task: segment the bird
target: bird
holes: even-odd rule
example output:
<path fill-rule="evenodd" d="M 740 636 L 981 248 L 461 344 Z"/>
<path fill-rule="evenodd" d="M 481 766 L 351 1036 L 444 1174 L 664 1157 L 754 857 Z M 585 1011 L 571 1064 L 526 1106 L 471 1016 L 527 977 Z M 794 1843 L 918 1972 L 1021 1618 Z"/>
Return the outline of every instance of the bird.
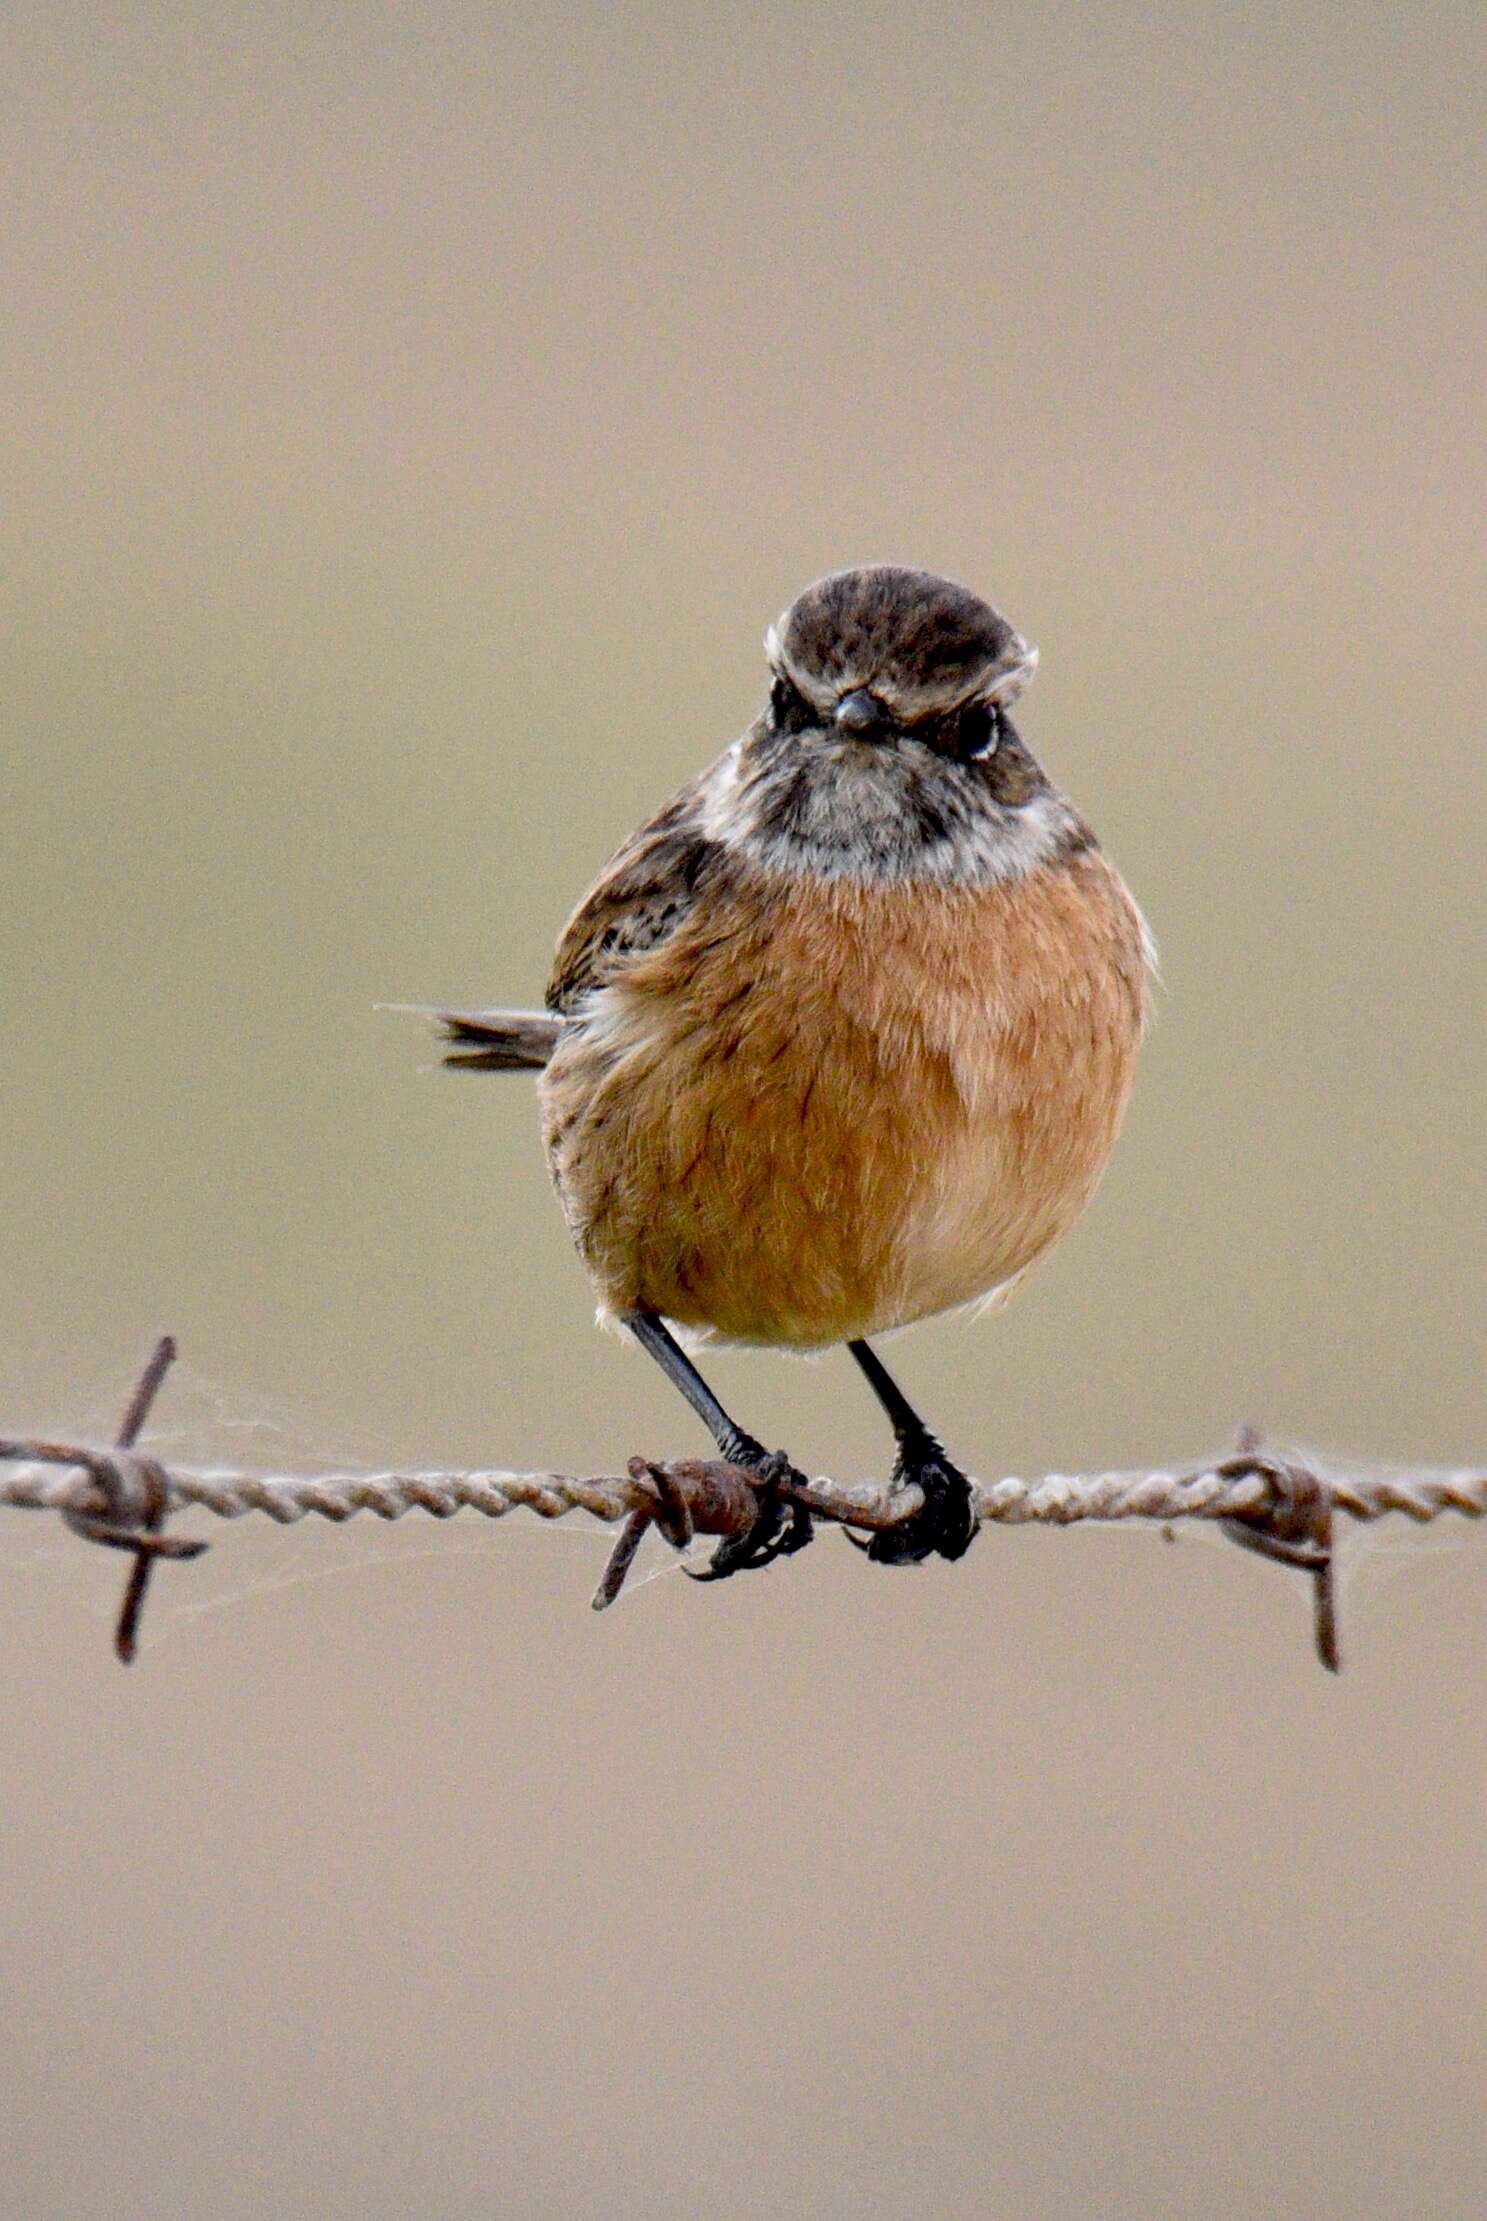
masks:
<path fill-rule="evenodd" d="M 893 1488 L 918 1485 L 922 1507 L 864 1546 L 880 1564 L 961 1558 L 978 1531 L 974 1487 L 888 1371 L 873 1341 L 932 1315 L 1003 1301 L 1086 1207 L 1106 1167 L 1130 1094 L 1156 958 L 1141 912 L 1086 821 L 1042 769 L 1009 715 L 1034 673 L 1038 653 L 987 601 L 947 577 L 877 562 L 832 573 L 804 589 L 765 635 L 769 697 L 745 734 L 661 808 L 612 857 L 561 933 L 543 1010 L 442 1011 L 447 1063 L 470 1070 L 535 1070 L 546 1160 L 567 1225 L 598 1297 L 599 1315 L 649 1352 L 710 1432 L 720 1455 L 756 1477 L 762 1509 L 750 1533 L 721 1542 L 701 1578 L 763 1567 L 811 1540 L 810 1514 L 781 1495 L 794 1466 L 737 1423 L 710 1388 L 693 1354 L 713 1342 L 813 1353 L 844 1343 L 893 1430 Z"/>

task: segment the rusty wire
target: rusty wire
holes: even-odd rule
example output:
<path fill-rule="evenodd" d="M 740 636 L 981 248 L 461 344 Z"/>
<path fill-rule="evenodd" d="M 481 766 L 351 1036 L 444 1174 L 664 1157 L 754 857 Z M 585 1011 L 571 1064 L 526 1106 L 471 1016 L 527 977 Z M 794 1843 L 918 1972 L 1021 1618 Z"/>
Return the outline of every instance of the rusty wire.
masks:
<path fill-rule="evenodd" d="M 580 1511 L 623 1528 L 592 1603 L 601 1610 L 616 1599 L 644 1535 L 652 1526 L 678 1550 L 698 1535 L 739 1538 L 761 1517 L 765 1492 L 754 1476 L 720 1459 L 630 1460 L 625 1475 L 582 1477 L 546 1472 L 399 1470 L 302 1476 L 166 1464 L 134 1447 L 175 1351 L 168 1337 L 156 1346 L 132 1396 L 115 1442 L 109 1446 L 18 1437 L 0 1439 L 0 1505 L 56 1511 L 82 1539 L 134 1554 L 114 1644 L 124 1663 L 132 1659 L 150 1572 L 157 1559 L 193 1559 L 208 1543 L 161 1532 L 170 1513 L 196 1508 L 230 1520 L 256 1511 L 283 1525 L 316 1516 L 339 1524 L 363 1512 L 390 1521 L 416 1510 L 443 1519 L 465 1510 L 496 1519 L 523 1507 L 548 1520 Z M 1418 1474 L 1318 1473 L 1298 1458 L 1264 1449 L 1255 1430 L 1245 1430 L 1234 1455 L 1201 1468 L 1012 1478 L 974 1485 L 981 1523 L 1067 1526 L 1079 1522 L 1209 1520 L 1248 1549 L 1307 1574 L 1312 1583 L 1317 1654 L 1332 1672 L 1339 1669 L 1332 1527 L 1339 1514 L 1367 1523 L 1395 1512 L 1423 1524 L 1451 1511 L 1472 1519 L 1487 1517 L 1487 1472 L 1472 1470 Z M 921 1509 L 918 1487 L 855 1486 L 792 1474 L 774 1493 L 819 1521 L 873 1531 L 892 1526 Z"/>

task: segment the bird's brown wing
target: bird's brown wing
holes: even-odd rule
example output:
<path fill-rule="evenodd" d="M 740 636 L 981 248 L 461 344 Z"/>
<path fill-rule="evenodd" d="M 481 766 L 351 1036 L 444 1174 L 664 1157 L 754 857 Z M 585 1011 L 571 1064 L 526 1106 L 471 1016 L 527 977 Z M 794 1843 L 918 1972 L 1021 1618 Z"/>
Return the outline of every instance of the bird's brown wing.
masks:
<path fill-rule="evenodd" d="M 616 853 L 596 884 L 574 912 L 559 941 L 546 999 L 549 1010 L 566 1014 L 616 974 L 627 957 L 655 947 L 675 932 L 693 910 L 701 886 L 722 851 L 701 829 L 704 779 L 697 779 L 682 791 Z"/>

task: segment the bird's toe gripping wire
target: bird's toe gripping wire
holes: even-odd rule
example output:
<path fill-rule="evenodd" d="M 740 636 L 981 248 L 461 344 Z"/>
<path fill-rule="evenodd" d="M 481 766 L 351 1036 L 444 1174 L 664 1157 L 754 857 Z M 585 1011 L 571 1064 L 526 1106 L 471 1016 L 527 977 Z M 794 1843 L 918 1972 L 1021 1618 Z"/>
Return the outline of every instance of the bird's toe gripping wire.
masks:
<path fill-rule="evenodd" d="M 798 1477 L 782 1453 L 773 1453 L 758 1477 L 757 1491 L 759 1507 L 755 1520 L 741 1535 L 724 1537 L 704 1569 L 684 1568 L 692 1579 L 699 1582 L 713 1582 L 743 1571 L 764 1569 L 781 1557 L 797 1554 L 814 1539 L 814 1524 L 810 1511 L 781 1492 L 785 1484 Z"/>
<path fill-rule="evenodd" d="M 953 1561 L 965 1556 L 976 1536 L 980 1524 L 973 1485 L 947 1455 L 940 1443 L 927 1433 L 902 1437 L 891 1483 L 896 1492 L 908 1485 L 918 1486 L 923 1500 L 920 1508 L 879 1530 L 864 1542 L 847 1530 L 849 1540 L 874 1562 L 893 1565 L 918 1564 L 934 1554 Z"/>

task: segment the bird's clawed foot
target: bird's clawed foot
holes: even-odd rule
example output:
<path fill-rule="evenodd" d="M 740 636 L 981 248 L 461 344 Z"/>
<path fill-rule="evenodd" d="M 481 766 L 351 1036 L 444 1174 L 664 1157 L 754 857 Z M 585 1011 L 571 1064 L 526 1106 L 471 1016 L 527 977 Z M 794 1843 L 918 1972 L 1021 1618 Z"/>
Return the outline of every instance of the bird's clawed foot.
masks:
<path fill-rule="evenodd" d="M 750 1438 L 743 1438 L 728 1448 L 728 1460 L 751 1473 L 760 1503 L 759 1516 L 744 1534 L 724 1538 L 703 1570 L 686 1569 L 692 1579 L 703 1582 L 721 1580 L 739 1572 L 762 1569 L 781 1557 L 798 1553 L 814 1539 L 814 1523 L 808 1510 L 784 1496 L 782 1486 L 797 1475 L 784 1452 L 767 1452 Z"/>
<path fill-rule="evenodd" d="M 924 1499 L 921 1509 L 906 1519 L 875 1533 L 869 1542 L 856 1544 L 874 1561 L 885 1564 L 916 1564 L 935 1554 L 954 1561 L 965 1555 L 975 1537 L 979 1524 L 971 1482 L 949 1459 L 940 1443 L 928 1431 L 902 1434 L 892 1479 L 895 1489 L 912 1483 L 921 1489 Z"/>

